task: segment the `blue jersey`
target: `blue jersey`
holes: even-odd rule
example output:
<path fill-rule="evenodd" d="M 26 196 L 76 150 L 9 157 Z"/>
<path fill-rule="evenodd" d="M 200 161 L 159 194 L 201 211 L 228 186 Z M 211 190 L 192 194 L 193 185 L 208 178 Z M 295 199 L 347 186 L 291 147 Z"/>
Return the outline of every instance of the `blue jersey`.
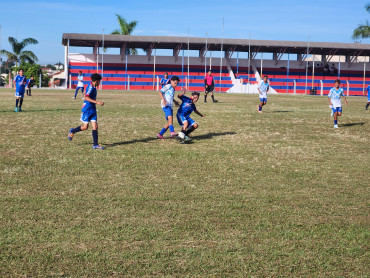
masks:
<path fill-rule="evenodd" d="M 17 75 L 14 79 L 16 86 L 16 92 L 20 93 L 24 93 L 25 91 L 25 87 L 26 77 L 24 76 Z"/>
<path fill-rule="evenodd" d="M 179 97 L 181 98 L 182 102 L 179 109 L 178 110 L 178 114 L 179 114 L 186 117 L 187 116 L 189 116 L 196 108 L 195 104 L 192 101 L 192 99 L 184 95 L 183 95 Z"/>
<path fill-rule="evenodd" d="M 367 91 L 368 96 L 370 99 L 370 85 L 368 85 L 366 89 Z"/>
<path fill-rule="evenodd" d="M 97 89 L 94 87 L 92 83 L 90 83 L 87 88 L 86 91 L 85 97 L 88 97 L 94 100 L 96 100 L 97 96 Z M 96 104 L 94 103 L 92 103 L 86 100 L 85 99 L 82 108 L 82 112 L 88 112 L 93 113 L 91 112 L 96 112 Z"/>
<path fill-rule="evenodd" d="M 27 80 L 26 87 L 28 87 L 29 88 L 33 86 L 34 82 L 34 80 L 31 80 L 31 78 Z"/>
<path fill-rule="evenodd" d="M 161 85 L 162 83 L 162 88 L 166 85 L 170 83 L 170 79 L 169 78 L 165 79 L 167 78 L 162 78 L 160 82 Z"/>

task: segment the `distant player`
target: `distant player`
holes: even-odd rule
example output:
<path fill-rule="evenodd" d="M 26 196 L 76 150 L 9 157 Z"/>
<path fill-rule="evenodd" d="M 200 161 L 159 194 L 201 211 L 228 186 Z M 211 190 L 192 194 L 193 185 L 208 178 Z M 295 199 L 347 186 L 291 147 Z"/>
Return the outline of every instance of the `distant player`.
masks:
<path fill-rule="evenodd" d="M 72 141 L 74 134 L 83 130 L 87 130 L 90 122 L 92 123 L 93 149 L 105 149 L 98 144 L 98 130 L 97 117 L 96 104 L 103 106 L 105 102 L 96 101 L 97 95 L 97 88 L 99 85 L 102 78 L 99 74 L 95 73 L 91 75 L 92 82 L 88 85 L 85 98 L 82 108 L 81 120 L 84 124 L 75 128 L 71 128 L 69 132 L 68 139 Z"/>
<path fill-rule="evenodd" d="M 76 97 L 78 93 L 78 92 L 81 88 L 82 95 L 82 99 L 84 99 L 84 89 L 83 78 L 82 71 L 79 71 L 78 80 L 78 84 L 76 88 L 75 94 L 73 98 L 76 99 Z"/>
<path fill-rule="evenodd" d="M 260 103 L 257 108 L 258 108 L 259 113 L 262 113 L 262 108 L 267 102 L 267 93 L 269 92 L 269 88 L 268 77 L 266 74 L 263 79 L 263 80 L 258 88 L 259 93 Z"/>
<path fill-rule="evenodd" d="M 343 97 L 345 101 L 347 106 L 348 106 L 348 103 L 344 94 L 343 90 L 344 89 L 339 87 L 340 85 L 340 80 L 339 79 L 335 80 L 335 87 L 331 89 L 328 95 L 329 104 L 332 105 L 332 109 L 334 116 L 334 128 L 338 128 L 337 119 L 338 121 L 338 116 L 341 116 L 342 112 L 341 97 Z"/>
<path fill-rule="evenodd" d="M 31 96 L 31 88 L 33 87 L 34 83 L 34 77 L 32 76 L 31 75 L 30 79 L 27 80 L 26 87 L 26 92 L 28 96 Z"/>
<path fill-rule="evenodd" d="M 181 143 L 183 143 L 190 138 L 188 138 L 188 135 L 196 129 L 198 128 L 198 125 L 190 116 L 193 111 L 197 114 L 202 117 L 205 117 L 205 115 L 199 112 L 196 108 L 195 104 L 198 100 L 200 95 L 198 92 L 193 92 L 191 96 L 192 97 L 189 97 L 185 96 L 185 89 L 183 93 L 178 95 L 178 98 L 183 101 L 182 102 L 177 112 L 177 119 L 179 124 L 182 128 L 182 133 L 184 134 L 180 134 L 175 138 Z"/>
<path fill-rule="evenodd" d="M 207 97 L 208 93 L 211 93 L 211 98 L 212 96 L 213 103 L 217 103 L 219 101 L 214 99 L 213 90 L 214 92 L 214 79 L 212 75 L 212 71 L 210 69 L 204 80 L 205 84 L 205 95 L 204 102 L 207 102 Z"/>
<path fill-rule="evenodd" d="M 161 86 L 162 84 L 162 89 L 165 85 L 170 84 L 170 79 L 168 77 L 168 73 L 166 72 L 165 71 L 164 76 L 161 80 L 160 83 Z"/>
<path fill-rule="evenodd" d="M 368 100 L 367 98 L 367 103 L 365 107 L 365 111 L 366 109 L 367 111 L 370 104 L 370 85 L 368 85 L 365 92 L 364 93 L 365 96 L 367 90 L 367 96 Z"/>
<path fill-rule="evenodd" d="M 173 138 L 177 136 L 177 133 L 175 133 L 173 123 L 173 104 L 174 102 L 177 106 L 179 104 L 178 102 L 174 100 L 175 89 L 177 86 L 180 80 L 177 76 L 173 76 L 170 81 L 170 84 L 165 85 L 159 92 L 159 94 L 161 98 L 161 105 L 163 112 L 164 112 L 167 123 L 166 124 L 159 133 L 158 132 L 157 138 L 161 139 L 165 139 L 163 136 L 164 134 L 167 130 L 169 128 L 171 133 L 169 138 Z"/>
<path fill-rule="evenodd" d="M 14 84 L 16 89 L 15 91 L 16 103 L 15 108 L 15 112 L 20 112 L 22 111 L 22 107 L 25 90 L 25 86 L 27 82 L 26 77 L 23 75 L 24 73 L 23 69 L 20 69 L 18 74 L 14 79 Z"/>

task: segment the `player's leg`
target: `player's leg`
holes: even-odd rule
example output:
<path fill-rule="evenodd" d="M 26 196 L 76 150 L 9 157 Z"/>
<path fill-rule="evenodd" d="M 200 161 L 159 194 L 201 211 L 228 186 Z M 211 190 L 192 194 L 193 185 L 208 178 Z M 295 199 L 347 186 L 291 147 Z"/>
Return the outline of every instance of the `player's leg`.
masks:
<path fill-rule="evenodd" d="M 91 119 L 92 127 L 93 146 L 93 149 L 105 149 L 105 148 L 99 145 L 98 140 L 98 124 L 96 118 L 97 120 L 96 114 L 94 115 L 96 116 Z"/>
<path fill-rule="evenodd" d="M 29 94 L 30 97 L 31 95 L 31 88 L 28 88 Z"/>
<path fill-rule="evenodd" d="M 77 95 L 78 94 L 79 88 L 80 87 L 76 87 L 74 98 L 75 100 Z"/>
<path fill-rule="evenodd" d="M 262 109 L 263 103 L 264 102 L 262 97 L 261 99 L 260 97 L 260 104 L 258 105 L 258 109 L 259 113 L 262 113 Z"/>
<path fill-rule="evenodd" d="M 213 90 L 214 92 L 214 87 L 212 87 L 211 90 L 211 97 L 213 101 L 213 103 L 217 103 L 218 101 L 219 100 L 215 100 Z"/>
<path fill-rule="evenodd" d="M 170 115 L 166 118 L 168 118 L 168 128 L 170 129 L 171 135 L 170 133 L 170 138 L 173 138 L 177 136 L 179 134 L 175 133 L 173 123 L 173 113 L 171 108 L 171 115 Z"/>
<path fill-rule="evenodd" d="M 82 99 L 84 99 L 85 98 L 84 87 L 81 88 L 82 94 Z"/>
<path fill-rule="evenodd" d="M 169 127 L 169 121 L 168 117 L 172 115 L 170 110 L 173 110 L 169 107 L 163 107 L 162 109 L 165 115 L 166 120 L 167 122 L 160 132 L 157 134 L 157 138 L 161 139 L 165 139 L 164 138 L 163 136 Z"/>
<path fill-rule="evenodd" d="M 89 117 L 88 113 L 84 113 L 84 111 L 81 115 L 80 121 L 84 122 L 83 123 L 83 125 L 75 128 L 71 128 L 69 131 L 68 137 L 69 141 L 72 141 L 74 134 L 81 131 L 87 130 L 89 125 Z"/>
<path fill-rule="evenodd" d="M 209 92 L 209 87 L 205 87 L 205 93 L 204 98 L 204 102 L 207 102 L 207 96 Z"/>
<path fill-rule="evenodd" d="M 183 133 L 187 136 L 191 133 L 196 129 L 198 128 L 198 125 L 194 120 L 189 117 L 187 121 L 189 125 L 189 129 L 188 127 L 187 130 Z"/>
<path fill-rule="evenodd" d="M 335 110 L 334 115 L 334 128 L 338 128 L 337 122 L 338 118 L 338 108 L 334 108 L 334 112 Z"/>
<path fill-rule="evenodd" d="M 15 112 L 18 112 L 19 100 L 21 98 L 16 96 L 15 110 Z"/>
<path fill-rule="evenodd" d="M 22 95 L 19 100 L 19 104 L 18 111 L 21 112 L 22 111 L 22 107 L 24 96 L 25 95 Z"/>
<path fill-rule="evenodd" d="M 26 94 L 28 97 L 29 94 L 27 86 L 26 89 Z"/>
<path fill-rule="evenodd" d="M 365 107 L 365 110 L 368 110 L 368 108 L 370 105 L 370 101 L 368 101 Z"/>

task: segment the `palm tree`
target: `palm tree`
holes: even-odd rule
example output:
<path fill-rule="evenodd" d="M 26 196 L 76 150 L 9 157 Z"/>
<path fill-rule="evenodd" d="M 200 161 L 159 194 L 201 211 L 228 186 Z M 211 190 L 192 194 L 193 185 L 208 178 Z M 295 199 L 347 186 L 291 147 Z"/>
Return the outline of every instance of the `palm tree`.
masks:
<path fill-rule="evenodd" d="M 37 56 L 31 51 L 22 50 L 28 45 L 33 44 L 38 44 L 37 40 L 33 38 L 27 38 L 23 40 L 20 42 L 16 39 L 12 37 L 9 37 L 8 40 L 12 48 L 13 52 L 13 53 L 6 50 L 0 50 L 0 54 L 7 56 L 9 61 L 13 61 L 16 62 L 16 66 L 18 66 L 18 62 L 22 63 L 22 62 L 26 61 L 30 63 L 35 63 L 33 62 L 38 61 Z"/>
<path fill-rule="evenodd" d="M 116 35 L 131 35 L 131 34 L 136 27 L 138 21 L 135 21 L 127 22 L 126 19 L 121 16 L 117 14 L 116 15 L 119 25 L 120 29 L 118 29 L 114 30 L 111 34 Z M 135 49 L 127 49 L 127 54 L 130 55 L 135 55 L 137 54 L 137 50 Z"/>
<path fill-rule="evenodd" d="M 359 39 L 365 39 L 370 37 L 370 28 L 369 23 L 366 19 L 366 23 L 365 25 L 359 24 L 359 25 L 354 31 L 352 37 L 354 40 Z M 366 11 L 370 13 L 370 4 L 366 4 L 365 7 Z"/>

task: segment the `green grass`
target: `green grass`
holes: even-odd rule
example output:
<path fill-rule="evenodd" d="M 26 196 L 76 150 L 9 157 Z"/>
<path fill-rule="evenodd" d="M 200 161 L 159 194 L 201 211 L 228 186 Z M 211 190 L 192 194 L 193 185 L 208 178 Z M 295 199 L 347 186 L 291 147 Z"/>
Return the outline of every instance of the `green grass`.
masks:
<path fill-rule="evenodd" d="M 364 111 L 365 98 L 352 97 L 339 120 L 339 130 L 334 130 L 326 97 L 270 95 L 263 114 L 256 113 L 258 97 L 254 95 L 217 95 L 220 104 L 198 102 L 197 108 L 207 117 L 192 116 L 199 124 L 191 144 L 181 145 L 174 140 L 156 141 L 155 136 L 165 123 L 158 94 L 154 92 L 99 92 L 98 97 L 107 104 L 98 108 L 99 140 L 106 147 L 106 151 L 92 150 L 91 130 L 76 134 L 72 142 L 67 141 L 68 130 L 79 125 L 81 99 L 71 100 L 72 91 L 35 90 L 32 97 L 25 97 L 22 113 L 14 113 L 14 92 L 3 89 L 0 93 L 1 132 L 0 137 L 0 277 L 7 277 L 153 277 L 274 277 L 281 276 L 304 277 L 369 277 L 369 272 L 369 139 L 370 129 L 369 112 Z"/>

